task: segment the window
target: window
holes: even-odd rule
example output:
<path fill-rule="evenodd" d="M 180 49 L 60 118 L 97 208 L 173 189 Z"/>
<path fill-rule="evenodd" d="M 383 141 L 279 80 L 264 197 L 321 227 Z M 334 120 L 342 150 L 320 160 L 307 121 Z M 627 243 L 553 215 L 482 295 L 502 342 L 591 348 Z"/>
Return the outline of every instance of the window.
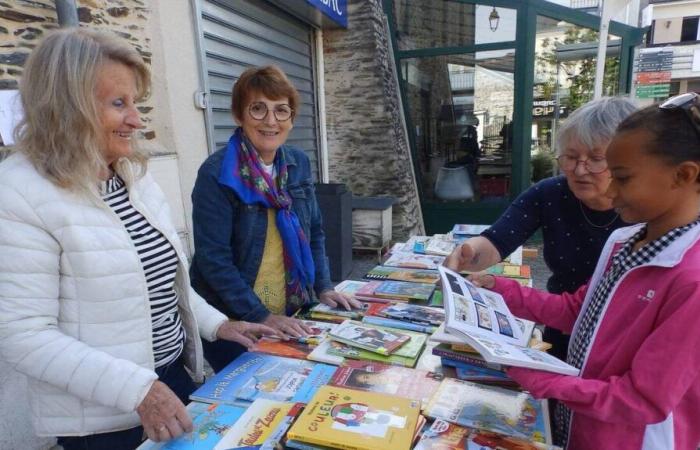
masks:
<path fill-rule="evenodd" d="M 698 28 L 699 16 L 693 17 L 687 17 L 683 18 L 680 42 L 696 41 L 700 40 L 698 33 Z"/>

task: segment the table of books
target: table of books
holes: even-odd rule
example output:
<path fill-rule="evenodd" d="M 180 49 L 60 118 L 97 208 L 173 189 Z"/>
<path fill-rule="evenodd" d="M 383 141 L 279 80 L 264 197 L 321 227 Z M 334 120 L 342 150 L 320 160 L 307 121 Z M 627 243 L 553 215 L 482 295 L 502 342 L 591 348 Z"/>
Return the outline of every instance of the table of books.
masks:
<path fill-rule="evenodd" d="M 573 374 L 573 368 L 543 352 L 546 348 L 534 323 L 513 317 L 498 294 L 475 287 L 462 276 L 441 267 L 444 258 L 462 238 L 452 233 L 427 237 L 417 237 L 393 247 L 383 265 L 373 268 L 362 281 L 345 280 L 335 288 L 360 300 L 362 308 L 349 311 L 317 303 L 296 314 L 314 331 L 312 335 L 287 341 L 270 338 L 261 338 L 254 351 L 243 354 L 193 392 L 188 408 L 195 430 L 167 443 L 145 442 L 139 449 L 326 449 L 335 448 L 365 450 L 452 449 L 552 449 L 547 402 L 535 399 L 509 379 L 503 369 L 509 364 Z M 515 254 L 509 261 L 490 268 L 489 272 L 512 277 L 525 285 L 531 284 L 529 270 Z"/>

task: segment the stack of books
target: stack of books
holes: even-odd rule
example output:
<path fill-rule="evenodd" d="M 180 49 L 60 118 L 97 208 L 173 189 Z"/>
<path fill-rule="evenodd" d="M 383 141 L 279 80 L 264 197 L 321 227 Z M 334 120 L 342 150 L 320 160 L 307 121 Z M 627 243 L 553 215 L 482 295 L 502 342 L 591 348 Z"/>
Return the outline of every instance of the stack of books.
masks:
<path fill-rule="evenodd" d="M 385 303 L 401 301 L 406 302 L 411 301 L 428 303 L 435 289 L 435 282 L 426 283 L 388 280 L 375 280 L 367 282 L 359 282 L 350 280 L 346 280 L 338 284 L 335 288 L 335 291 L 349 295 L 360 301 Z"/>

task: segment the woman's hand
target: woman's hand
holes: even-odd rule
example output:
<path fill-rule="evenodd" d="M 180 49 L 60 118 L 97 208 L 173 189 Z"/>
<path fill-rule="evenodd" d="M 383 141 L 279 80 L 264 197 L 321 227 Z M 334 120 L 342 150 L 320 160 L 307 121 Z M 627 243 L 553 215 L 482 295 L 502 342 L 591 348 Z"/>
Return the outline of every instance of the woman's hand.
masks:
<path fill-rule="evenodd" d="M 277 336 L 284 340 L 306 336 L 312 333 L 312 330 L 299 319 L 279 315 L 271 314 L 261 323 L 275 331 L 276 336 Z"/>
<path fill-rule="evenodd" d="M 191 432 L 193 428 L 192 422 L 186 410 L 184 405 L 171 389 L 161 382 L 156 380 L 136 410 L 140 417 L 144 429 L 148 438 L 156 442 L 166 441 L 177 437 L 186 432 Z"/>
<path fill-rule="evenodd" d="M 319 295 L 319 301 L 333 308 L 340 307 L 338 306 L 345 308 L 346 310 L 357 309 L 362 309 L 362 303 L 357 300 L 346 294 L 337 292 L 331 289 L 328 290 L 324 291 Z"/>
<path fill-rule="evenodd" d="M 478 287 L 481 287 L 487 289 L 492 289 L 495 285 L 495 277 L 492 275 L 484 273 L 476 273 L 469 276 L 468 280 Z"/>
<path fill-rule="evenodd" d="M 263 335 L 278 336 L 279 334 L 276 330 L 263 324 L 253 323 L 242 321 L 227 321 L 218 328 L 217 333 L 217 338 L 236 342 L 244 346 L 249 350 L 253 348 L 259 337 Z"/>
<path fill-rule="evenodd" d="M 446 267 L 456 272 L 465 271 L 470 271 L 471 267 L 479 263 L 479 257 L 470 244 L 465 242 L 455 248 L 449 256 L 445 260 L 443 264 Z"/>

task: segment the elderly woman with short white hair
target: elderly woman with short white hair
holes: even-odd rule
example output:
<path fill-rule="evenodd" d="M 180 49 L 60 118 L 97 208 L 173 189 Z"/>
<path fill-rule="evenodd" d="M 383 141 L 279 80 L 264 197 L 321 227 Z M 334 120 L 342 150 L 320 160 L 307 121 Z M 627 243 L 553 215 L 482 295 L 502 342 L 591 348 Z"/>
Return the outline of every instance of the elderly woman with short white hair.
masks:
<path fill-rule="evenodd" d="M 626 98 L 608 97 L 587 103 L 571 114 L 557 133 L 556 140 L 557 161 L 562 175 L 544 179 L 520 194 L 499 219 L 479 236 L 467 240 L 448 257 L 445 265 L 455 270 L 480 271 L 501 261 L 529 239 L 538 230 L 542 231 L 544 260 L 552 274 L 547 283 L 547 291 L 554 293 L 573 292 L 590 278 L 604 244 L 612 231 L 626 225 L 619 217 L 606 193 L 610 179 L 605 153 L 618 124 L 636 110 L 635 104 Z M 565 360 L 569 337 L 556 330 L 546 329 L 545 340 L 553 344 L 552 354 Z"/>
<path fill-rule="evenodd" d="M 204 301 L 189 287 L 188 266 L 163 193 L 147 171 L 146 159 L 135 150 L 135 131 L 142 126 L 135 103 L 147 93 L 151 79 L 146 65 L 134 49 L 116 37 L 83 29 L 52 32 L 35 48 L 27 62 L 20 85 L 21 100 L 25 115 L 16 132 L 19 150 L 0 164 L 0 348 L 3 359 L 28 377 L 31 409 L 37 434 L 56 437 L 64 449 L 131 449 L 139 445 L 145 433 L 151 440 L 165 441 L 192 429 L 192 423 L 183 404 L 195 386 L 185 367 L 201 381 L 203 364 L 200 336 L 208 340 L 226 339 L 251 347 L 259 334 L 275 332 L 265 325 L 231 321 Z"/>

